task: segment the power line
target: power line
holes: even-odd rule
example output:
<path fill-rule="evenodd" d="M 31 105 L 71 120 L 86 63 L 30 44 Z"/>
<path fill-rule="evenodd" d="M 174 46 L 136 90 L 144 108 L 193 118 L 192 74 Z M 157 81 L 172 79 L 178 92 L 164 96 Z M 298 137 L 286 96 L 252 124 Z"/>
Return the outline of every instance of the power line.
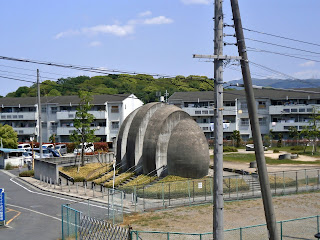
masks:
<path fill-rule="evenodd" d="M 318 52 L 311 51 L 297 48 L 287 46 L 274 43 L 272 43 L 264 41 L 254 39 L 250 38 L 244 38 L 251 41 L 252 41 L 261 43 L 275 46 L 285 48 L 294 50 L 304 52 L 311 53 L 315 54 L 320 55 L 320 53 Z"/>
<path fill-rule="evenodd" d="M 20 79 L 14 78 L 3 76 L 0 75 L 0 78 L 3 78 L 17 81 L 26 82 L 35 84 L 36 82 L 35 81 L 31 81 Z"/>
<path fill-rule="evenodd" d="M 94 67 L 84 66 L 74 65 L 70 64 L 58 63 L 43 61 L 27 59 L 15 58 L 3 56 L 0 56 L 0 59 L 5 60 L 20 62 L 28 63 L 32 63 L 42 65 L 43 65 L 66 68 L 91 72 L 102 74 L 118 73 L 136 75 L 140 75 L 138 74 L 144 75 L 148 75 L 156 77 L 171 78 L 175 76 L 173 76 L 160 74 L 152 74 L 142 73 L 131 71 L 126 71 L 111 69 L 100 68 Z"/>
<path fill-rule="evenodd" d="M 250 51 L 258 52 L 262 52 L 274 54 L 288 57 L 299 59 L 311 61 L 316 62 L 320 62 L 320 60 L 310 59 L 311 58 L 300 57 L 285 53 L 282 53 L 271 51 L 260 49 L 253 48 L 249 47 L 246 48 Z"/>
<path fill-rule="evenodd" d="M 292 41 L 298 42 L 310 45 L 317 46 L 318 46 L 319 48 L 320 44 L 308 42 L 307 41 L 299 40 L 295 39 L 282 36 L 268 33 L 259 31 L 246 28 L 242 28 L 245 30 L 251 32 L 253 32 L 261 34 L 270 36 L 279 38 Z"/>

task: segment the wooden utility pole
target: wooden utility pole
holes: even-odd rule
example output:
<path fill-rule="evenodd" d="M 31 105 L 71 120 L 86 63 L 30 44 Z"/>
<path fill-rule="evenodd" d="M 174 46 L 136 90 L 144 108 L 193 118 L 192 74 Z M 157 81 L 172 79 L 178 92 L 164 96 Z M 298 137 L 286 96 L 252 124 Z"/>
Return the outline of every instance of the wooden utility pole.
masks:
<path fill-rule="evenodd" d="M 42 130 L 41 113 L 42 111 L 40 97 L 40 88 L 39 73 L 39 69 L 37 69 L 37 85 L 38 109 L 38 136 L 39 146 L 40 154 L 40 158 L 41 160 L 43 156 L 42 141 Z"/>
<path fill-rule="evenodd" d="M 224 240 L 224 231 L 223 222 L 224 218 L 223 213 L 224 204 L 223 195 L 223 60 L 218 58 L 214 59 L 214 91 L 215 95 L 214 108 L 214 138 L 215 142 L 214 147 L 214 199 L 213 230 L 213 236 L 215 240 Z M 223 55 L 223 15 L 222 4 L 223 0 L 215 0 L 215 13 L 214 17 L 215 21 L 214 40 L 214 55 L 221 56 Z"/>
<path fill-rule="evenodd" d="M 257 111 L 252 84 L 251 76 L 246 48 L 245 41 L 240 14 L 238 0 L 231 0 L 231 4 L 236 35 L 239 55 L 243 58 L 240 60 L 247 102 L 253 141 L 257 165 L 264 208 L 268 231 L 270 240 L 279 240 L 279 235 L 277 234 L 276 221 L 273 204 L 266 164 L 264 154 L 264 152 Z"/>

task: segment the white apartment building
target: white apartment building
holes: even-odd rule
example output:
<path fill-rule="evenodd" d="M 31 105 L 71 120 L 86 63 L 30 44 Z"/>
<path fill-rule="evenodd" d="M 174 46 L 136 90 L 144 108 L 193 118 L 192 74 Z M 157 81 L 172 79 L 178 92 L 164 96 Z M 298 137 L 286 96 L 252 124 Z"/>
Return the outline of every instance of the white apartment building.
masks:
<path fill-rule="evenodd" d="M 262 135 L 269 134 L 271 129 L 275 135 L 282 133 L 285 139 L 289 138 L 288 133 L 290 127 L 295 127 L 300 131 L 305 126 L 310 126 L 309 120 L 313 112 L 319 113 L 320 107 L 320 88 L 314 89 L 299 89 L 310 92 L 296 92 L 276 90 L 266 89 L 254 89 L 254 91 L 260 126 Z M 168 99 L 168 103 L 178 106 L 191 115 L 203 131 L 208 139 L 213 138 L 213 119 L 214 113 L 213 109 L 214 103 L 214 91 L 207 91 L 205 92 L 176 92 Z M 227 90 L 223 93 L 224 103 L 223 116 L 224 139 L 229 139 L 234 130 L 239 130 L 243 141 L 252 137 L 246 99 L 244 90 Z"/>
<path fill-rule="evenodd" d="M 90 103 L 93 105 L 89 113 L 93 114 L 95 119 L 92 123 L 92 128 L 94 128 L 96 136 L 100 137 L 100 141 L 109 142 L 113 141 L 116 137 L 121 124 L 128 115 L 137 108 L 143 105 L 142 101 L 132 94 L 119 94 L 115 95 L 95 95 Z M 79 104 L 79 96 L 59 96 L 57 97 L 41 97 L 41 110 L 42 136 L 43 142 L 48 142 L 51 135 L 55 134 L 58 142 L 70 142 L 69 136 L 75 129 L 73 125 L 73 120 L 75 117 L 76 109 Z M 25 97 L 23 98 L 0 98 L 0 123 L 10 125 L 18 133 L 18 142 L 29 142 L 31 137 L 38 137 L 38 106 L 36 97 Z"/>

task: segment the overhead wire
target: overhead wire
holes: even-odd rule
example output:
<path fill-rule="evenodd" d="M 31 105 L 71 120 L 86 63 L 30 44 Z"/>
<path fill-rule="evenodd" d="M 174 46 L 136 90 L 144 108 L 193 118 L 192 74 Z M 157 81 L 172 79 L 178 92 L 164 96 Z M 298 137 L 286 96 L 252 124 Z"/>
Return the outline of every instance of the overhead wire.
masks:
<path fill-rule="evenodd" d="M 254 32 L 260 34 L 274 37 L 283 39 L 292 41 L 299 42 L 305 44 L 316 46 L 320 47 L 320 44 L 309 42 L 301 40 L 291 38 L 278 35 L 264 32 L 251 29 L 243 27 L 243 31 L 244 30 L 251 32 Z"/>

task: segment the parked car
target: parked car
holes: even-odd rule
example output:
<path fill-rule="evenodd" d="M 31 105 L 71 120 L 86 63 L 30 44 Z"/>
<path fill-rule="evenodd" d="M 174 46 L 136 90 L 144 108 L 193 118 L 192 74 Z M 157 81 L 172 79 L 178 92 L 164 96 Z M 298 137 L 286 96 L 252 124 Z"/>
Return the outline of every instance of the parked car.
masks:
<path fill-rule="evenodd" d="M 67 148 L 66 144 L 59 144 L 55 146 L 55 150 L 56 150 L 62 155 L 67 154 Z"/>
<path fill-rule="evenodd" d="M 32 148 L 31 146 L 32 145 L 28 143 L 24 143 L 22 144 L 18 144 L 18 149 L 21 149 L 28 150 Z"/>
<path fill-rule="evenodd" d="M 246 151 L 254 151 L 255 149 L 254 148 L 254 144 L 247 144 L 246 147 Z M 264 151 L 267 151 L 269 149 L 267 147 L 263 146 Z"/>
<path fill-rule="evenodd" d="M 93 154 L 94 150 L 94 144 L 92 143 L 84 143 L 84 152 L 86 153 L 90 153 L 92 152 Z M 81 144 L 75 149 L 74 150 L 74 154 L 78 154 L 81 153 L 82 144 Z"/>
<path fill-rule="evenodd" d="M 54 145 L 52 144 L 42 144 L 42 147 L 45 148 L 49 148 L 53 149 L 54 147 Z"/>
<path fill-rule="evenodd" d="M 44 149 L 46 148 L 42 149 L 43 151 L 43 156 L 41 157 L 45 158 L 49 158 L 53 157 L 52 151 L 51 153 L 49 149 Z M 40 149 L 38 148 L 34 148 L 33 150 L 35 154 L 35 158 L 40 158 Z"/>
<path fill-rule="evenodd" d="M 60 157 L 63 156 L 59 153 L 60 152 L 54 149 L 48 148 L 47 149 L 51 154 L 52 152 L 53 157 Z"/>

